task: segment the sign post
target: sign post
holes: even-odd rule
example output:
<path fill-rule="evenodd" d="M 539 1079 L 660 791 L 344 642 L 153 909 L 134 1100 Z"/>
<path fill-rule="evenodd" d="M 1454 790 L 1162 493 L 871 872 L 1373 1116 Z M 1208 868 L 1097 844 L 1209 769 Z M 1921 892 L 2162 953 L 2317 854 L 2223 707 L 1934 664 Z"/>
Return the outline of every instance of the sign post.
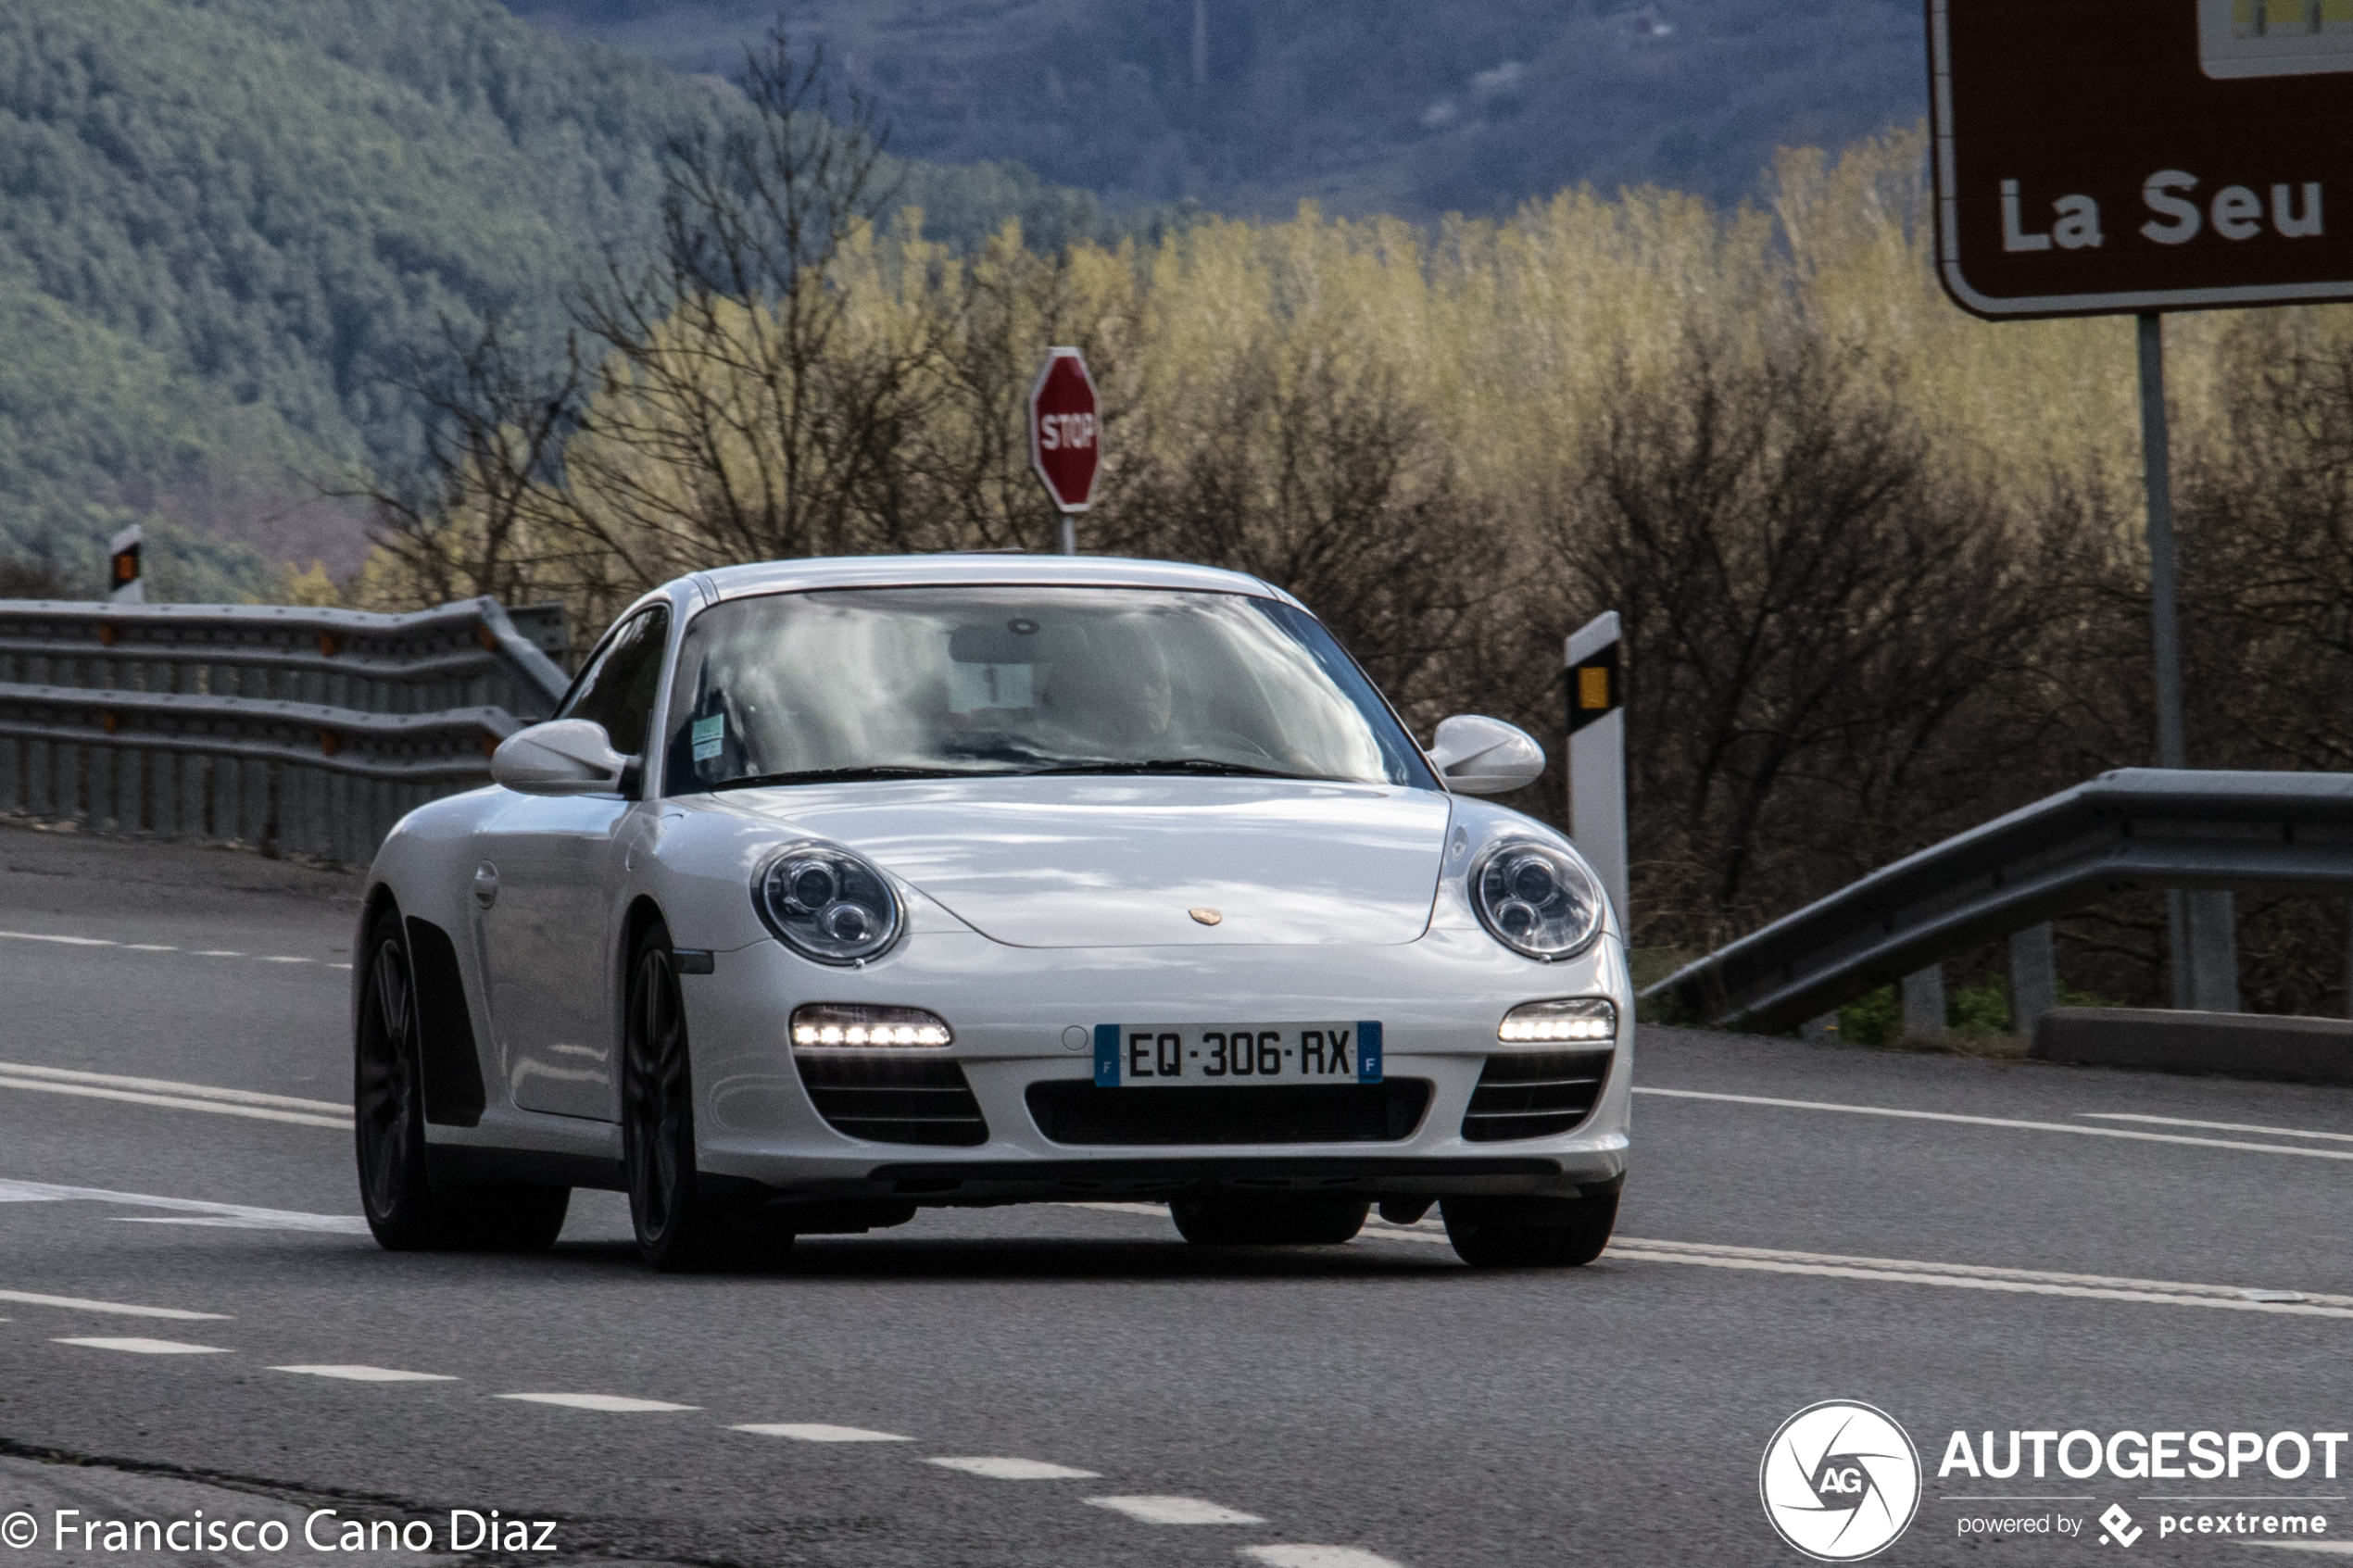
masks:
<path fill-rule="evenodd" d="M 142 576 L 142 552 L 143 532 L 141 525 L 132 524 L 120 531 L 110 539 L 108 546 L 108 600 L 120 604 L 137 604 L 145 602 Z"/>
<path fill-rule="evenodd" d="M 1929 0 L 1937 265 L 1944 288 L 1959 307 L 1990 320 L 2122 313 L 2136 316 L 2159 765 L 2185 768 L 2177 583 L 2162 354 L 2163 312 L 2353 299 L 2353 31 L 2324 0 Z M 2236 1010 L 2231 894 L 2171 894 L 2171 971 L 2175 1006 Z M 2332 194 L 2340 209 L 2337 231 L 2329 228 Z"/>
<path fill-rule="evenodd" d="M 1573 843 L 1597 872 L 1629 938 L 1629 861 L 1624 751 L 1625 743 L 1620 623 L 1617 612 L 1608 610 L 1571 634 L 1567 641 L 1570 834 Z"/>
<path fill-rule="evenodd" d="M 1078 348 L 1059 345 L 1051 348 L 1032 387 L 1028 407 L 1029 445 L 1033 466 L 1063 518 L 1062 554 L 1076 554 L 1075 516 L 1088 509 L 1101 459 L 1099 395 Z"/>

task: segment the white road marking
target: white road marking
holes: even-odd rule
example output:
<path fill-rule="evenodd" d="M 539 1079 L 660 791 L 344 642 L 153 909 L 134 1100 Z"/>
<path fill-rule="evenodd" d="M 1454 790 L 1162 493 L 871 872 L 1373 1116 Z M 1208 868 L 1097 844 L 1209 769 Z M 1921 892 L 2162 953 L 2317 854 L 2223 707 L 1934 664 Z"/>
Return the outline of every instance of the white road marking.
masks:
<path fill-rule="evenodd" d="M 213 958 L 238 958 L 246 956 L 242 952 L 234 950 L 193 950 L 192 956 Z"/>
<path fill-rule="evenodd" d="M 54 1339 L 56 1343 L 141 1354 L 176 1355 L 230 1353 L 223 1348 L 174 1341 L 137 1337 L 68 1337 Z"/>
<path fill-rule="evenodd" d="M 0 1180 L 0 1202 L 83 1200 L 163 1210 L 239 1223 L 239 1228 L 264 1228 L 360 1235 L 369 1232 L 365 1218 L 279 1210 L 243 1205 L 39 1183 Z"/>
<path fill-rule="evenodd" d="M 1734 1258 L 1826 1264 L 2045 1284 L 2099 1286 L 2145 1292 L 2243 1299 L 2251 1287 L 2177 1282 L 1980 1265 L 1813 1253 L 1783 1248 L 1766 1248 L 1620 1236 L 1613 1242 L 1613 1250 L 1619 1248 L 1723 1255 Z M 2301 1295 L 2300 1300 L 2353 1309 L 2353 1296 Z"/>
<path fill-rule="evenodd" d="M 2196 1128 L 2208 1130 L 2261 1134 L 2280 1136 L 2345 1142 L 2353 1142 L 2353 1134 L 2333 1133 L 2250 1124 L 2233 1123 L 2130 1113 L 2108 1113 L 2080 1112 L 2076 1114 L 2086 1118 Z"/>
<path fill-rule="evenodd" d="M 351 1123 L 347 1112 L 339 1120 L 315 1114 L 177 1096 L 168 1096 L 40 1079 L 0 1075 L 0 1088 L 10 1088 L 127 1102 L 169 1109 L 195 1110 L 245 1118 L 350 1131 Z"/>
<path fill-rule="evenodd" d="M 2353 1160 L 2353 1150 L 2320 1149 L 2070 1124 L 1962 1114 L 1654 1087 L 1636 1085 L 1632 1092 L 1671 1098 L 2015 1129 L 2052 1132 L 2111 1138 L 2241 1150 L 2338 1160 Z"/>
<path fill-rule="evenodd" d="M 697 1410 L 701 1407 L 635 1398 L 599 1394 L 549 1393 L 514 1393 L 495 1396 L 503 1399 L 610 1412 L 674 1411 Z"/>
<path fill-rule="evenodd" d="M 926 1460 L 928 1463 L 983 1477 L 1012 1480 L 1071 1479 L 1100 1479 L 1099 1473 L 1039 1461 L 1007 1457 L 937 1457 Z"/>
<path fill-rule="evenodd" d="M 749 1424 L 735 1425 L 729 1429 L 758 1435 L 802 1441 L 832 1443 L 887 1442 L 905 1442 L 912 1439 L 902 1436 L 858 1428 L 821 1424 Z"/>
<path fill-rule="evenodd" d="M 2001 1292 L 2353 1320 L 2353 1305 L 2320 1305 L 2323 1301 L 2346 1301 L 2345 1298 L 2312 1298 L 2299 1304 L 2250 1300 L 2229 1287 L 2194 1286 L 2133 1288 L 2124 1284 L 2080 1284 L 2060 1282 L 2083 1276 L 2035 1276 L 2029 1271 L 1948 1272 L 1952 1266 L 1902 1264 L 1881 1260 L 1856 1260 L 1851 1262 L 1803 1261 L 1754 1249 L 1703 1250 L 1674 1244 L 1655 1248 L 1628 1239 L 1614 1242 L 1605 1256 L 1620 1260 L 1679 1263 L 1716 1268 Z"/>
<path fill-rule="evenodd" d="M 1139 1214 L 1166 1218 L 1168 1211 L 1165 1203 L 1159 1204 L 1100 1201 L 1064 1200 L 1058 1202 L 1056 1206 L 1109 1212 Z"/>
<path fill-rule="evenodd" d="M 2250 1540 L 2241 1539 L 2234 1543 L 2246 1546 L 2268 1548 L 2334 1555 L 2353 1556 L 2353 1542 Z"/>
<path fill-rule="evenodd" d="M 281 964 L 305 964 L 318 961 L 310 958 L 296 956 L 264 956 L 258 961 Z"/>
<path fill-rule="evenodd" d="M 434 1381 L 459 1381 L 453 1376 L 361 1365 L 288 1365 L 272 1367 L 269 1370 L 359 1382 L 382 1383 Z"/>
<path fill-rule="evenodd" d="M 112 940 L 48 934 L 38 934 L 6 931 L 0 931 L 0 939 L 15 939 L 82 947 L 115 947 L 120 945 Z"/>
<path fill-rule="evenodd" d="M 1085 1499 L 1087 1504 L 1116 1512 L 1145 1523 L 1165 1524 L 1216 1524 L 1232 1525 L 1264 1524 L 1261 1518 L 1203 1499 L 1176 1496 L 1108 1496 Z"/>
<path fill-rule="evenodd" d="M 228 1315 L 9 1290 L 0 1290 L 0 1301 L 129 1316 L 185 1321 L 229 1321 Z"/>
<path fill-rule="evenodd" d="M 240 1103 L 330 1113 L 348 1118 L 352 1112 L 348 1104 L 237 1089 L 12 1062 L 0 1062 L 0 1074 L 49 1079 Z"/>
<path fill-rule="evenodd" d="M 205 950 L 183 949 L 174 945 L 147 943 L 125 943 L 115 940 L 55 934 L 0 931 L 0 940 L 20 940 L 85 947 L 117 947 L 126 951 L 144 952 L 186 952 L 191 956 L 209 958 L 244 958 L 251 956 L 258 961 L 280 964 L 313 964 L 321 961 L 307 956 L 276 955 L 250 955 L 239 950 L 214 949 Z M 349 963 L 333 963 L 326 967 L 349 970 Z"/>
<path fill-rule="evenodd" d="M 1290 1544 L 1253 1546 L 1240 1549 L 1240 1555 L 1275 1568 L 1400 1568 L 1400 1564 L 1361 1549 L 1325 1545 Z"/>
<path fill-rule="evenodd" d="M 125 949 L 132 951 L 169 952 L 181 950 L 175 946 L 157 944 L 124 944 Z"/>

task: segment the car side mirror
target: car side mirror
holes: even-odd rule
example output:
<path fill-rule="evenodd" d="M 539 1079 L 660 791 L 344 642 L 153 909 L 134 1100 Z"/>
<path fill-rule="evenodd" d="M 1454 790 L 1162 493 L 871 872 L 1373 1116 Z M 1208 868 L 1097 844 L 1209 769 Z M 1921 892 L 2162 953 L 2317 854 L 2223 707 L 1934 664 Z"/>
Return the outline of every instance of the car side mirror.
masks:
<path fill-rule="evenodd" d="M 522 793 L 544 796 L 565 796 L 623 793 L 625 774 L 633 759 L 614 752 L 604 726 L 588 720 L 570 719 L 539 723 L 519 731 L 501 743 L 491 759 L 490 771 L 495 783 Z"/>
<path fill-rule="evenodd" d="M 1486 716 L 1458 715 L 1443 720 L 1438 726 L 1429 756 L 1448 787 L 1457 794 L 1490 795 L 1508 793 L 1536 781 L 1545 770 L 1545 756 L 1539 743 L 1515 725 Z"/>

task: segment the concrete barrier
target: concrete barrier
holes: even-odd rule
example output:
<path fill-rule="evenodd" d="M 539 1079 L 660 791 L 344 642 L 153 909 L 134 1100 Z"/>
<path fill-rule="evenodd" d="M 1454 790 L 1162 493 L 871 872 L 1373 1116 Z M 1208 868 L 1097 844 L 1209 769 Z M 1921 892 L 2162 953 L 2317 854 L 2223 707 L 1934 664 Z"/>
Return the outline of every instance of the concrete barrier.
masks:
<path fill-rule="evenodd" d="M 2046 1061 L 2284 1082 L 2353 1085 L 2353 1020 L 2166 1010 L 2059 1008 L 2043 1014 L 2036 1023 L 2030 1056 Z"/>

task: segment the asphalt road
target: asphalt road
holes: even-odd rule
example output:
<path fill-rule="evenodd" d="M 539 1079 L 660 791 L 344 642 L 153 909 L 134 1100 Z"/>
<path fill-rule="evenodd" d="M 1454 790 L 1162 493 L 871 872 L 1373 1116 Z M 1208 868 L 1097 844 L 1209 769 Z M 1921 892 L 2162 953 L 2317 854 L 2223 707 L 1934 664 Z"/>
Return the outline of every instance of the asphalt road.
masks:
<path fill-rule="evenodd" d="M 1459 1266 L 1433 1227 L 1375 1227 L 1349 1247 L 1216 1255 L 1188 1248 L 1161 1211 L 1116 1205 L 939 1212 L 871 1236 L 808 1240 L 765 1274 L 660 1278 L 635 1262 L 619 1198 L 581 1194 L 559 1248 L 534 1260 L 384 1254 L 359 1226 L 347 1131 L 346 962 L 358 880 L 234 854 L 4 830 L 0 852 L 0 1514 L 31 1513 L 40 1539 L 0 1562 L 415 1561 L 304 1549 L 303 1519 L 427 1520 L 446 1558 L 451 1511 L 554 1523 L 547 1552 L 475 1550 L 459 1561 L 888 1566 L 1272 1563 L 1276 1568 L 1804 1562 L 1773 1534 L 1758 1498 L 1759 1458 L 1786 1417 L 1825 1399 L 1868 1400 L 1904 1424 L 1926 1464 L 1917 1520 L 1881 1562 L 2042 1561 L 2107 1550 L 2097 1515 L 2120 1504 L 2135 1559 L 2263 1562 L 2238 1539 L 2160 1535 L 2162 1516 L 2268 1510 L 2326 1517 L 2324 1545 L 2353 1544 L 2353 1479 L 2272 1476 L 2259 1462 L 2216 1481 L 1938 1474 L 1954 1431 L 2316 1433 L 2353 1429 L 2353 1096 L 2343 1091 L 2001 1063 L 1652 1029 L 1639 1042 L 1635 1161 L 1613 1251 L 1579 1272 L 1478 1274 Z M 284 1553 L 107 1551 L 106 1533 L 55 1535 L 60 1510 L 75 1520 L 290 1522 Z M 2075 1522 L 2078 1536 L 1962 1537 L 1962 1519 Z M 380 1382 L 284 1369 L 357 1366 L 430 1375 Z M 529 1396 L 601 1396 L 661 1408 L 596 1409 Z M 159 1354 L 92 1340 L 205 1347 Z"/>

